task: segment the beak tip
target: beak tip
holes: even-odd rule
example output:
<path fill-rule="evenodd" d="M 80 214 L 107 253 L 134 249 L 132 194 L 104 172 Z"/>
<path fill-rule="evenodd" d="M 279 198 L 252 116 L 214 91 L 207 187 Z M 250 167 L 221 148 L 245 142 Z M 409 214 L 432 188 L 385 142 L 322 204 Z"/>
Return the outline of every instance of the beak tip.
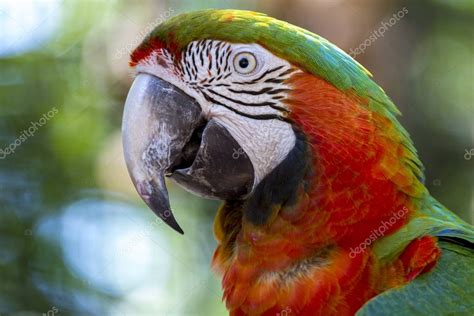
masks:
<path fill-rule="evenodd" d="M 184 231 L 183 230 L 178 223 L 175 218 L 171 210 L 166 210 L 162 212 L 160 211 L 155 211 L 156 214 L 170 227 L 174 230 L 182 235 L 184 235 Z"/>
<path fill-rule="evenodd" d="M 185 233 L 177 222 L 171 210 L 169 203 L 168 195 L 164 181 L 164 177 L 159 177 L 157 181 L 140 181 L 136 183 L 136 189 L 140 196 L 143 200 L 148 206 L 160 219 L 177 232 L 183 235 Z"/>
<path fill-rule="evenodd" d="M 180 226 L 175 222 L 175 224 L 172 224 L 168 222 L 166 222 L 168 225 L 169 226 L 174 230 L 179 233 L 179 234 L 184 235 L 184 232 Z"/>

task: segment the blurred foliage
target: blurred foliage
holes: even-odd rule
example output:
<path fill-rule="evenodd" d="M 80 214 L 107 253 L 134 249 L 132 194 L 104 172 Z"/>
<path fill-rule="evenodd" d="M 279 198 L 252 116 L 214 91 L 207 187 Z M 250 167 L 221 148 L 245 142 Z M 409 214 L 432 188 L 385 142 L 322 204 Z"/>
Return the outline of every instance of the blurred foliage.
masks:
<path fill-rule="evenodd" d="M 222 315 L 224 311 L 218 279 L 212 275 L 209 266 L 215 244 L 212 234 L 212 220 L 218 204 L 196 198 L 171 186 L 172 205 L 186 232 L 185 236 L 177 236 L 155 218 L 138 199 L 132 188 L 123 164 L 119 134 L 122 106 L 132 78 L 127 65 L 127 51 L 139 42 L 137 35 L 156 23 L 164 12 L 175 14 L 186 10 L 213 7 L 242 8 L 262 11 L 295 24 L 309 28 L 348 50 L 359 45 L 382 21 L 405 6 L 409 9 L 409 14 L 357 58 L 368 68 L 405 114 L 401 119 L 411 134 L 427 168 L 427 186 L 435 197 L 466 220 L 472 222 L 473 157 L 467 160 L 464 153 L 473 147 L 474 66 L 473 27 L 473 1 L 390 1 L 383 4 L 379 1 L 352 1 L 350 6 L 344 1 L 166 1 L 54 1 L 58 10 L 44 13 L 44 19 L 57 19 L 57 28 L 40 42 L 41 23 L 25 31 L 24 36 L 32 36 L 33 48 L 18 54 L 0 54 L 0 150 L 15 142 L 21 134 L 53 108 L 58 112 L 0 162 L 0 315 L 35 315 L 48 312 L 63 315 Z M 14 19 L 21 26 L 22 16 L 9 16 L 0 1 L 0 19 Z M 30 1 L 16 3 L 25 12 L 35 8 Z M 342 27 L 348 20 L 355 25 Z"/>

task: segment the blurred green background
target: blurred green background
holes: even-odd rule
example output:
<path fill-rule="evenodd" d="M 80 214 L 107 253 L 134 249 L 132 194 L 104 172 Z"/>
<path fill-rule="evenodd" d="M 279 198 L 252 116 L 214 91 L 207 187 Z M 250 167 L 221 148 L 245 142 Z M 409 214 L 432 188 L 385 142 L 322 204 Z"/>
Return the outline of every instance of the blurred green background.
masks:
<path fill-rule="evenodd" d="M 215 245 L 212 230 L 212 222 L 218 203 L 199 199 L 174 186 L 170 186 L 172 207 L 186 234 L 181 236 L 162 224 L 140 201 L 128 178 L 121 152 L 120 127 L 123 104 L 133 76 L 128 66 L 128 54 L 154 26 L 165 19 L 184 11 L 203 8 L 240 8 L 260 11 L 308 29 L 325 37 L 346 51 L 357 48 L 378 28 L 405 7 L 408 13 L 356 57 L 374 76 L 403 112 L 402 122 L 411 134 L 426 168 L 426 184 L 434 196 L 467 221 L 473 223 L 474 105 L 474 1 L 349 1 L 343 0 L 293 1 L 158 1 L 46 1 L 0 0 L 0 315 L 225 315 L 219 281 L 210 271 L 210 262 Z"/>

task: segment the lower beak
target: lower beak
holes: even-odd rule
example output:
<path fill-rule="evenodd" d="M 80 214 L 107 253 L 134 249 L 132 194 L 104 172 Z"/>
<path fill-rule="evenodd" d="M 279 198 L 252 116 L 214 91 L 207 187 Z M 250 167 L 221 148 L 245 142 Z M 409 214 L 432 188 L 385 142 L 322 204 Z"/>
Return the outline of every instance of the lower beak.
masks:
<path fill-rule="evenodd" d="M 165 184 L 165 176 L 168 176 L 190 191 L 204 197 L 222 199 L 237 199 L 249 193 L 253 185 L 254 177 L 253 167 L 249 159 L 232 136 L 224 127 L 214 120 L 205 121 L 199 103 L 180 89 L 161 79 L 148 74 L 138 74 L 128 94 L 124 111 L 122 131 L 125 160 L 132 180 L 139 194 L 148 206 L 163 220 L 176 231 L 184 233 L 171 212 L 168 194 Z"/>

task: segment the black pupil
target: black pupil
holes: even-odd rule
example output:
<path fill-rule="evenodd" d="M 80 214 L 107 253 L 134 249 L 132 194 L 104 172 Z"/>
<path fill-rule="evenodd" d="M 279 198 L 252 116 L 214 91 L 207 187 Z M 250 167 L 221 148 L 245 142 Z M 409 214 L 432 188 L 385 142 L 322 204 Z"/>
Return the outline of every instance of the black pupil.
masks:
<path fill-rule="evenodd" d="M 247 68 L 249 64 L 249 62 L 247 58 L 245 57 L 244 57 L 240 59 L 239 62 L 239 66 L 242 68 Z"/>

